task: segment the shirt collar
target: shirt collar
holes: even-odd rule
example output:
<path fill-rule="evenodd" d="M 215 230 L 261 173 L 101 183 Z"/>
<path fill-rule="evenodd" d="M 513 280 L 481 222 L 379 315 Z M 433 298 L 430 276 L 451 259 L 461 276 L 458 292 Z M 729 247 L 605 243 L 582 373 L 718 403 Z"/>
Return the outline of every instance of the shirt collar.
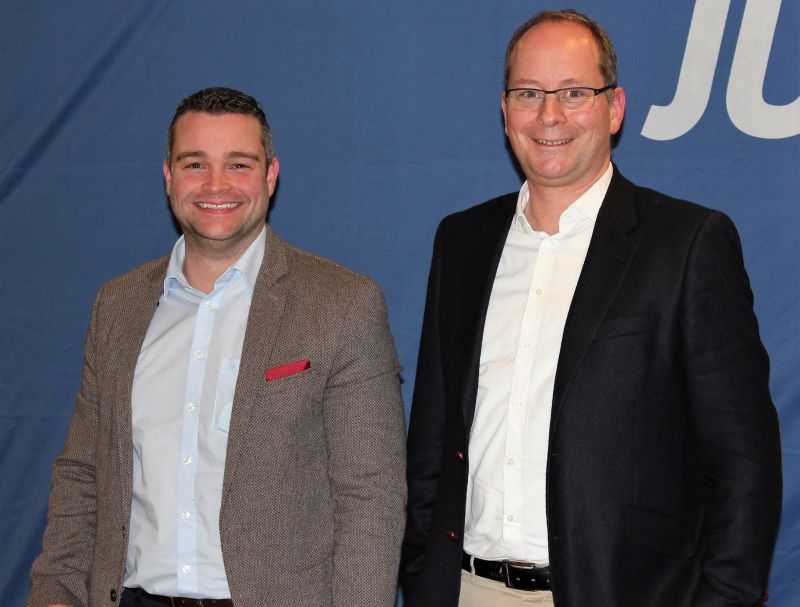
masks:
<path fill-rule="evenodd" d="M 595 183 L 566 209 L 559 218 L 559 233 L 567 233 L 579 220 L 586 219 L 595 222 L 603 200 L 607 192 L 613 173 L 613 164 L 609 162 L 607 169 Z M 522 185 L 519 192 L 514 220 L 511 226 L 529 233 L 535 233 L 524 214 L 525 209 L 529 203 L 530 197 L 527 180 Z"/>
<path fill-rule="evenodd" d="M 263 259 L 266 245 L 266 239 L 267 231 L 265 226 L 259 235 L 248 247 L 245 251 L 216 281 L 214 287 L 214 291 L 223 287 L 238 275 L 243 278 L 252 294 Z M 182 270 L 185 257 L 185 239 L 182 235 L 176 242 L 171 253 L 164 282 L 164 297 L 168 296 L 171 288 L 179 288 L 185 291 L 196 292 L 203 296 L 206 296 L 190 286 Z"/>

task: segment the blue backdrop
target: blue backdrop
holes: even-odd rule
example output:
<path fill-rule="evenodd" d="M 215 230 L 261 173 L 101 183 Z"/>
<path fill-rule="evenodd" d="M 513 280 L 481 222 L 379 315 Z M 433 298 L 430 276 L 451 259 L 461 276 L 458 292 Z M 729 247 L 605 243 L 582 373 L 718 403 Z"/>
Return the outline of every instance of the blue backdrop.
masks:
<path fill-rule="evenodd" d="M 434 229 L 443 215 L 519 187 L 520 179 L 505 142 L 499 105 L 504 47 L 515 27 L 551 2 L 407 0 L 403 2 L 295 0 L 288 2 L 244 0 L 232 4 L 199 0 L 45 2 L 41 0 L 0 0 L 0 256 L 4 261 L 0 284 L 2 363 L 0 379 L 0 513 L 0 595 L 3 605 L 22 606 L 30 563 L 39 550 L 52 460 L 61 449 L 79 380 L 83 336 L 94 292 L 102 282 L 168 251 L 177 236 L 168 212 L 160 169 L 166 129 L 178 100 L 210 84 L 237 87 L 260 99 L 273 128 L 282 173 L 270 222 L 286 239 L 373 276 L 384 288 L 404 375 L 407 408 L 413 384 L 426 278 Z M 627 177 L 675 196 L 691 199 L 730 213 L 740 229 L 764 341 L 773 361 L 772 390 L 782 423 L 785 487 L 784 511 L 769 590 L 773 607 L 796 605 L 800 559 L 800 403 L 797 234 L 800 230 L 800 136 L 799 3 L 795 0 L 674 0 L 664 3 L 629 0 L 585 0 L 572 3 L 604 24 L 618 48 L 621 84 L 628 93 L 628 111 L 615 159 Z"/>

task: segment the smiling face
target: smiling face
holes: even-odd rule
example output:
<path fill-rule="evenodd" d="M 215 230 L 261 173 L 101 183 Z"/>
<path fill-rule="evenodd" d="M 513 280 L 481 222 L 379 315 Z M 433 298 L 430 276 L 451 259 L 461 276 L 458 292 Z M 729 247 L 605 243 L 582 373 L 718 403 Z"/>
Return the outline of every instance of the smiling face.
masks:
<path fill-rule="evenodd" d="M 187 251 L 216 260 L 227 259 L 235 261 L 261 232 L 265 222 L 269 200 L 274 190 L 279 170 L 278 160 L 274 157 L 268 163 L 262 141 L 261 125 L 253 116 L 233 113 L 213 114 L 191 111 L 180 116 L 176 122 L 170 160 L 165 162 L 163 168 L 167 192 L 172 210 L 184 233 Z"/>
<path fill-rule="evenodd" d="M 625 104 L 624 91 L 616 87 L 611 102 L 605 94 L 597 96 L 591 109 L 564 112 L 553 95 L 547 95 L 542 106 L 534 110 L 509 106 L 504 94 L 501 99 L 506 131 L 511 146 L 532 189 L 557 188 L 569 192 L 576 198 L 590 187 L 605 171 L 610 161 L 610 138 L 621 126 Z M 508 88 L 533 88 L 551 90 L 574 86 L 597 88 L 605 86 L 600 69 L 599 49 L 590 31 L 582 25 L 565 21 L 550 21 L 533 26 L 519 41 L 511 54 Z"/>

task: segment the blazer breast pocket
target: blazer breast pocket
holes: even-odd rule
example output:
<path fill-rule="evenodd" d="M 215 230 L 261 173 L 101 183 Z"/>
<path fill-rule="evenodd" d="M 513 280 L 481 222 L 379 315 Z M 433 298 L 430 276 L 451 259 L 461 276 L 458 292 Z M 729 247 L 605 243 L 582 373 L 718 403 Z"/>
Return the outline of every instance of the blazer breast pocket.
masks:
<path fill-rule="evenodd" d="M 322 391 L 323 378 L 320 373 L 312 364 L 312 366 L 296 373 L 268 381 L 263 379 L 263 384 L 258 388 L 257 392 L 259 396 L 271 396 L 290 391 L 312 394 Z"/>
<path fill-rule="evenodd" d="M 252 410 L 252 421 L 256 422 L 261 431 L 268 433 L 275 432 L 283 436 L 291 436 L 296 445 L 306 444 L 310 435 L 316 435 L 321 427 L 323 394 L 325 386 L 325 377 L 313 367 L 295 374 L 268 381 L 262 380 L 263 384 L 259 386 L 256 393 L 257 403 Z M 274 435 L 271 440 L 275 440 Z"/>
<path fill-rule="evenodd" d="M 601 324 L 595 336 L 594 341 L 597 341 L 650 332 L 654 330 L 656 325 L 656 318 L 650 315 L 638 315 L 636 316 L 626 317 L 611 319 L 607 320 Z"/>

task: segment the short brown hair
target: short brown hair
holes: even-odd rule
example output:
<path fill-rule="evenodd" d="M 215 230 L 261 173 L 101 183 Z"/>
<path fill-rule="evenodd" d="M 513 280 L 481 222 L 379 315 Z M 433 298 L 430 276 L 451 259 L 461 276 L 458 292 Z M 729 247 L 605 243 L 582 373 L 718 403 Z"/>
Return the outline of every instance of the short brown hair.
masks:
<path fill-rule="evenodd" d="M 175 125 L 179 117 L 188 112 L 200 112 L 215 115 L 232 113 L 252 116 L 256 118 L 261 126 L 262 136 L 262 142 L 266 155 L 267 164 L 274 158 L 274 149 L 271 132 L 265 115 L 258 103 L 254 98 L 237 90 L 223 87 L 212 87 L 195 92 L 181 101 L 176 110 L 169 127 L 167 136 L 166 159 L 170 163 L 174 139 Z"/>
<path fill-rule="evenodd" d="M 508 88 L 509 83 L 511 55 L 522 37 L 536 25 L 547 22 L 559 22 L 563 21 L 576 23 L 587 28 L 595 39 L 600 52 L 600 61 L 599 68 L 606 85 L 616 84 L 617 78 L 616 54 L 612 43 L 607 33 L 593 20 L 587 16 L 573 9 L 563 9 L 542 11 L 521 25 L 514 33 L 509 41 L 505 55 L 504 78 L 504 88 Z M 613 95 L 613 90 L 608 92 Z"/>

